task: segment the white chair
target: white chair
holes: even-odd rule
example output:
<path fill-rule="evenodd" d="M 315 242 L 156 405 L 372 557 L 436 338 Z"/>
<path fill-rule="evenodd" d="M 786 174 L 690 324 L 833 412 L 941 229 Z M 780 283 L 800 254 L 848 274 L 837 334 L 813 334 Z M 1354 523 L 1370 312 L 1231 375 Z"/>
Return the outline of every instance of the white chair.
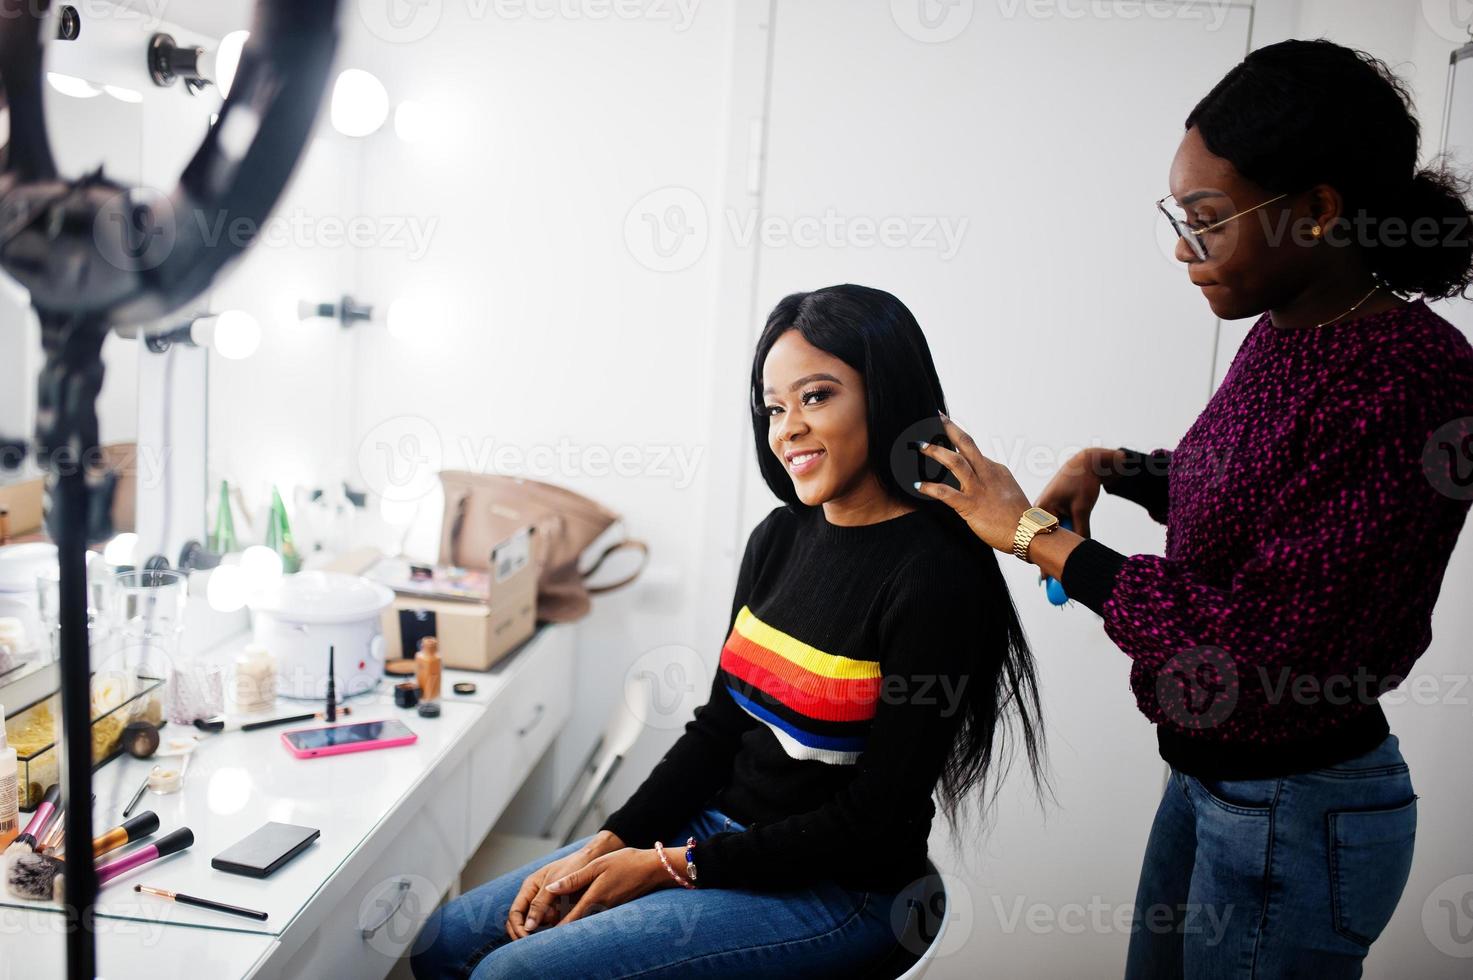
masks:
<path fill-rule="evenodd" d="M 912 899 L 898 943 L 890 954 L 881 959 L 867 975 L 870 980 L 915 980 L 926 973 L 941 948 L 949 920 L 948 898 L 944 881 L 935 865 L 928 859 L 924 890 L 920 899 Z"/>

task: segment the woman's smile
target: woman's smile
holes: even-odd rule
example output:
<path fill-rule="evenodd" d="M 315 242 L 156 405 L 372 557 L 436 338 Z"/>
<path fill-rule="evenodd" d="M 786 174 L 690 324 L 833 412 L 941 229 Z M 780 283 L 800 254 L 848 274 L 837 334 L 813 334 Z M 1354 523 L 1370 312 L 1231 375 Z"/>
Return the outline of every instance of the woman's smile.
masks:
<path fill-rule="evenodd" d="M 827 452 L 820 448 L 818 449 L 809 449 L 793 450 L 786 453 L 785 458 L 790 473 L 795 477 L 800 477 L 810 473 L 820 465 Z"/>

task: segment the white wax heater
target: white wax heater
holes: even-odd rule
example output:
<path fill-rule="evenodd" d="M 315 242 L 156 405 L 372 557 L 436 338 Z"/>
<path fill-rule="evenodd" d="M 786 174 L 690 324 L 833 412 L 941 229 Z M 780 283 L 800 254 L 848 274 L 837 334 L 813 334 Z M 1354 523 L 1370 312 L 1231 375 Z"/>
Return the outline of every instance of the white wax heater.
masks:
<path fill-rule="evenodd" d="M 336 696 L 340 701 L 375 688 L 383 675 L 385 657 L 380 614 L 395 601 L 390 589 L 359 577 L 330 572 L 309 571 L 283 577 L 277 585 L 252 597 L 248 604 L 252 612 L 254 641 L 273 653 L 277 663 L 277 693 L 286 698 L 321 700 L 326 696 L 330 647 L 333 651 Z"/>

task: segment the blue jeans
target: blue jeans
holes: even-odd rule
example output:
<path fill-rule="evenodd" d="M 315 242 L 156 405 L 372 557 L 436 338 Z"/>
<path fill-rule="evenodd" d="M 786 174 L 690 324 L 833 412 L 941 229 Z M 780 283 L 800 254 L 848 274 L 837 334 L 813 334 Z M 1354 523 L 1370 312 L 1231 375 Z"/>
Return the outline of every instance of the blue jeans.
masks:
<path fill-rule="evenodd" d="M 1167 978 L 1275 978 L 1303 976 L 1323 980 L 1361 976 L 1363 959 L 1395 911 L 1410 872 L 1416 827 L 1416 796 L 1395 735 L 1369 753 L 1330 767 L 1276 779 L 1205 780 L 1172 770 L 1149 837 L 1136 899 L 1126 972 L 1128 980 Z"/>
<path fill-rule="evenodd" d="M 920 886 L 898 894 L 854 891 L 828 882 L 774 893 L 732 889 L 662 889 L 611 909 L 511 941 L 503 931 L 510 906 L 525 878 L 538 868 L 587 844 L 587 837 L 464 894 L 433 913 L 415 943 L 411 966 L 417 980 L 520 978 L 616 978 L 799 976 L 853 976 L 896 946 L 898 926 L 892 929 L 892 912 L 921 895 Z M 746 828 L 710 808 L 668 836 L 672 842 Z"/>

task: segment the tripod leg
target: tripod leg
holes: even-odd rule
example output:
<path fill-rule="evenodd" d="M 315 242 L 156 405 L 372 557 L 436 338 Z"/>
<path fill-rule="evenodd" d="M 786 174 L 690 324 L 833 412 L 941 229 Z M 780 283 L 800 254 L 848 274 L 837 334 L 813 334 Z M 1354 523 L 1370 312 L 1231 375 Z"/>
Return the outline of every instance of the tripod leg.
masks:
<path fill-rule="evenodd" d="M 88 629 L 86 552 L 87 498 L 86 467 L 97 459 L 98 448 L 96 401 L 102 382 L 101 348 L 107 324 L 96 321 L 42 316 L 43 344 L 47 357 L 38 388 L 38 453 L 47 471 L 51 513 L 48 522 L 56 539 L 60 577 L 59 634 L 63 752 L 61 762 L 63 797 L 66 810 L 65 847 L 67 855 L 91 855 L 93 837 L 92 798 L 91 675 Z M 92 980 L 96 976 L 95 903 L 98 886 L 92 860 L 71 860 L 64 878 L 64 905 L 69 927 L 67 931 L 68 975 L 71 980 Z"/>

